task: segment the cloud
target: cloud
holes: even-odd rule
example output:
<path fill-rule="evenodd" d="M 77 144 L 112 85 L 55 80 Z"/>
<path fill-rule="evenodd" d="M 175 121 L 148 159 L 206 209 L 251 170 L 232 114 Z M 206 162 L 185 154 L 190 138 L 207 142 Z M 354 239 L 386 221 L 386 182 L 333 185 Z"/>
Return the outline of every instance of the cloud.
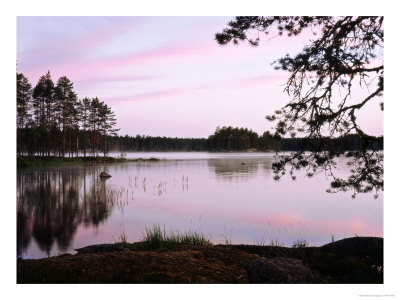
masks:
<path fill-rule="evenodd" d="M 282 72 L 273 71 L 265 75 L 256 76 L 233 81 L 232 85 L 237 87 L 238 88 L 247 88 L 260 85 L 267 85 L 272 83 L 277 84 L 285 84 L 287 79 L 288 79 L 288 73 Z"/>
<path fill-rule="evenodd" d="M 104 99 L 109 100 L 113 102 L 126 102 L 141 101 L 156 100 L 160 100 L 165 99 L 171 97 L 180 96 L 185 94 L 189 94 L 194 91 L 193 90 L 186 88 L 175 88 L 171 89 L 168 89 L 149 92 L 140 93 L 123 95 L 122 96 L 108 97 L 104 97 Z"/>
<path fill-rule="evenodd" d="M 204 91 L 217 90 L 225 90 L 227 89 L 232 90 L 249 88 L 271 84 L 284 83 L 287 78 L 287 74 L 280 72 L 276 75 L 275 72 L 270 74 L 262 75 L 239 79 L 225 80 L 214 82 L 210 82 L 189 87 L 177 87 L 169 89 L 163 89 L 149 92 L 129 94 L 104 98 L 112 101 L 121 103 L 126 102 L 154 100 L 163 100 L 171 97 L 184 96 Z"/>
<path fill-rule="evenodd" d="M 104 45 L 123 34 L 135 32 L 140 24 L 145 23 L 145 18 L 135 18 L 113 17 L 104 18 L 96 17 L 18 17 L 18 29 L 17 36 L 19 40 L 18 46 L 19 54 L 26 60 L 33 62 L 49 61 L 77 55 L 84 51 Z M 29 42 L 24 40 L 30 37 Z M 32 30 L 37 31 L 32 35 Z M 28 32 L 30 35 L 26 36 Z"/>
<path fill-rule="evenodd" d="M 79 82 L 81 84 L 95 84 L 102 83 L 121 82 L 142 81 L 146 81 L 163 78 L 167 77 L 164 75 L 145 75 L 123 74 L 115 74 L 111 75 L 106 73 L 100 73 L 100 74 L 89 77 L 84 79 L 80 79 Z"/>

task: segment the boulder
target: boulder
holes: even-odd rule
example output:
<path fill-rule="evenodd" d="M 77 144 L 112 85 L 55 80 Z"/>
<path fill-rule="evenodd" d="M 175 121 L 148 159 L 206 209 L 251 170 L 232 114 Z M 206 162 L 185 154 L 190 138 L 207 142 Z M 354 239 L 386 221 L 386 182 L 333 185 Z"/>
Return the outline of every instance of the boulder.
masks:
<path fill-rule="evenodd" d="M 105 172 L 100 172 L 102 173 L 98 176 L 103 177 L 113 177 L 111 175 Z"/>
<path fill-rule="evenodd" d="M 308 283 L 313 282 L 313 274 L 310 268 L 307 267 L 301 260 L 293 258 L 282 257 L 254 259 L 249 263 L 248 274 L 250 283 Z"/>
<path fill-rule="evenodd" d="M 326 251 L 337 254 L 347 256 L 367 256 L 381 258 L 383 257 L 383 238 L 373 237 L 354 237 L 352 238 L 348 238 L 337 241 L 321 246 L 320 248 Z"/>
<path fill-rule="evenodd" d="M 99 244 L 97 245 L 93 245 L 81 248 L 75 249 L 73 249 L 79 253 L 97 253 L 117 251 L 122 251 L 126 248 L 121 244 Z"/>

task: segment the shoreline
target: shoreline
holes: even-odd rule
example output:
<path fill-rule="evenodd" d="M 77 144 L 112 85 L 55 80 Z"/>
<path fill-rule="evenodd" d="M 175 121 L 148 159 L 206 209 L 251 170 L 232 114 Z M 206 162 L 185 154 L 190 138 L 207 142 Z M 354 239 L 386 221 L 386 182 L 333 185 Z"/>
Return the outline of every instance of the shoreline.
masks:
<path fill-rule="evenodd" d="M 292 248 L 273 246 L 239 245 L 185 245 L 155 249 L 148 249 L 143 242 L 93 245 L 78 249 L 78 254 L 65 254 L 58 256 L 40 259 L 18 259 L 17 264 L 17 283 L 24 283 L 383 283 L 383 238 L 369 237 L 355 237 L 332 242 L 319 247 L 306 247 Z"/>
<path fill-rule="evenodd" d="M 29 156 L 17 155 L 17 168 L 37 167 L 52 166 L 59 166 L 80 165 L 89 166 L 99 164 L 127 163 L 130 162 L 158 162 L 168 159 L 154 157 L 144 158 L 140 157 L 136 158 L 131 158 L 107 156 L 85 156 L 69 157 L 47 156 Z M 206 152 L 202 151 L 163 151 L 145 152 L 142 151 L 138 152 L 127 152 L 130 153 L 200 153 L 223 154 L 238 154 L 242 153 L 251 154 L 261 154 L 276 153 L 271 151 L 210 151 Z M 175 160 L 183 160 L 181 159 L 172 159 Z M 287 151 L 279 151 L 283 153 Z"/>
<path fill-rule="evenodd" d="M 136 158 L 132 158 L 108 156 L 83 156 L 71 157 L 49 156 L 39 156 L 17 155 L 17 168 L 33 167 L 54 166 L 83 165 L 88 166 L 96 164 L 109 164 L 116 163 L 139 162 L 156 162 L 165 160 L 169 160 L 169 159 L 153 157 L 144 158 L 140 157 Z M 249 150 L 245 151 L 137 151 L 123 152 L 126 153 L 199 153 L 222 154 L 260 154 L 283 153 L 287 153 L 292 151 L 281 151 L 277 152 L 271 151 L 252 151 Z M 183 160 L 177 158 L 171 160 Z"/>
<path fill-rule="evenodd" d="M 17 168 L 33 167 L 52 166 L 75 165 L 80 165 L 89 166 L 99 164 L 125 163 L 128 162 L 154 162 L 161 161 L 161 159 L 150 157 L 152 158 L 136 158 L 134 159 L 96 156 L 76 157 L 66 157 L 44 156 L 17 156 Z"/>

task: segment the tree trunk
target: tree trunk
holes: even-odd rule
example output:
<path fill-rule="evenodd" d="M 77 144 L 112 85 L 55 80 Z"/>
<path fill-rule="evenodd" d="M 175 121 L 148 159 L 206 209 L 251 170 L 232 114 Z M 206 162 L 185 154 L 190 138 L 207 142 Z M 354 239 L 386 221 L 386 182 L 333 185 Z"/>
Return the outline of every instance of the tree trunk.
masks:
<path fill-rule="evenodd" d="M 63 125 L 63 143 L 62 152 L 62 156 L 65 157 L 65 128 Z"/>
<path fill-rule="evenodd" d="M 92 139 L 92 146 L 91 144 L 92 148 L 92 156 L 94 156 L 94 129 L 92 129 L 92 135 L 91 133 Z"/>
<path fill-rule="evenodd" d="M 50 128 L 48 128 L 48 134 L 47 149 L 47 155 L 50 156 L 51 140 L 51 136 L 50 132 L 51 132 Z"/>
<path fill-rule="evenodd" d="M 106 157 L 106 132 L 104 135 L 104 157 Z"/>
<path fill-rule="evenodd" d="M 86 131 L 84 128 L 83 137 L 83 143 L 84 157 L 86 157 Z"/>
<path fill-rule="evenodd" d="M 71 157 L 72 148 L 71 147 L 71 128 L 69 131 L 69 157 Z"/>
<path fill-rule="evenodd" d="M 76 157 L 80 156 L 79 155 L 78 150 L 79 152 L 78 148 L 79 150 L 79 131 L 78 129 L 76 136 L 77 134 L 76 139 Z"/>

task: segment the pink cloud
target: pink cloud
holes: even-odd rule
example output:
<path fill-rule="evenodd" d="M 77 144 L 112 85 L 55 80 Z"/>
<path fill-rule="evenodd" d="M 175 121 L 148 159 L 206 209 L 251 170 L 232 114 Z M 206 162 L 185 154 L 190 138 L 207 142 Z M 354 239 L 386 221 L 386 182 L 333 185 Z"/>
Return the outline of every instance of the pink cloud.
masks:
<path fill-rule="evenodd" d="M 287 79 L 288 79 L 288 73 L 282 72 L 278 72 L 274 71 L 272 72 L 267 74 L 243 79 L 244 80 L 237 80 L 233 82 L 232 81 L 232 85 L 237 87 L 240 88 L 248 88 L 253 86 L 262 85 L 266 85 L 271 83 L 284 84 L 285 84 Z"/>
<path fill-rule="evenodd" d="M 220 46 L 213 40 L 209 40 L 201 43 L 173 43 L 161 45 L 152 49 L 130 54 L 91 59 L 91 57 L 83 57 L 78 54 L 69 58 L 48 63 L 50 69 L 62 69 L 65 74 L 79 74 L 79 77 L 87 77 L 100 72 L 109 72 L 115 69 L 157 64 L 161 62 L 174 63 L 184 63 L 183 59 L 190 59 L 189 63 L 210 63 L 253 59 L 256 55 L 266 55 L 270 52 L 279 49 L 279 44 L 273 44 L 263 48 L 254 48 L 247 45 L 233 46 Z M 94 47 L 98 45 L 107 43 L 115 34 L 116 29 L 109 32 L 99 32 L 88 38 L 86 37 L 81 38 L 70 47 L 54 50 L 55 53 L 62 52 L 75 49 L 80 50 L 86 47 Z M 43 64 L 29 68 L 30 72 L 38 73 L 38 70 L 43 73 Z"/>
<path fill-rule="evenodd" d="M 92 62 L 87 66 L 94 70 L 109 70 L 114 68 L 143 65 L 143 64 L 159 62 L 160 61 L 167 61 L 173 58 L 181 58 L 184 56 L 192 56 L 198 54 L 207 54 L 213 47 L 209 44 L 205 43 L 199 44 L 191 44 L 187 45 L 183 44 L 176 44 L 168 45 L 144 51 L 137 53 L 111 58 L 102 59 L 100 63 L 98 61 Z"/>
<path fill-rule="evenodd" d="M 54 70 L 62 70 L 64 74 L 71 76 L 77 75 L 81 78 L 86 78 L 102 72 L 109 72 L 115 69 L 133 67 L 137 67 L 142 65 L 158 63 L 161 61 L 168 62 L 175 58 L 181 59 L 184 57 L 192 57 L 201 54 L 206 55 L 216 46 L 210 43 L 199 43 L 197 44 L 173 44 L 165 45 L 152 49 L 126 55 L 120 55 L 113 57 L 108 57 L 91 59 L 90 57 L 82 57 L 78 54 L 67 59 L 62 59 L 52 62 L 44 62 L 38 65 L 30 67 L 26 67 L 26 71 L 30 74 L 34 74 L 39 77 L 40 76 L 49 69 Z M 107 38 L 103 38 L 103 42 L 105 42 Z"/>
<path fill-rule="evenodd" d="M 143 101 L 148 100 L 160 100 L 172 97 L 187 95 L 191 94 L 195 92 L 211 90 L 216 89 L 237 89 L 250 88 L 255 86 L 266 85 L 272 83 L 285 83 L 285 79 L 287 79 L 287 74 L 281 72 L 276 74 L 275 72 L 270 74 L 251 77 L 242 79 L 226 80 L 211 83 L 207 83 L 185 88 L 180 87 L 137 94 L 130 94 L 122 96 L 104 98 L 117 102 Z"/>
<path fill-rule="evenodd" d="M 108 97 L 104 97 L 104 99 L 108 99 L 113 101 L 114 102 L 125 102 L 138 101 L 153 100 L 157 100 L 164 99 L 170 97 L 178 96 L 191 93 L 193 90 L 186 88 L 174 88 L 172 89 L 162 90 L 151 92 L 141 93 L 137 94 L 120 96 L 112 97 L 106 98 Z"/>
<path fill-rule="evenodd" d="M 179 65 L 187 63 L 193 64 L 210 63 L 220 63 L 230 61 L 236 61 L 251 59 L 258 55 L 265 55 L 274 48 L 272 47 L 256 50 L 246 45 L 235 47 L 222 47 L 217 45 L 215 41 L 211 40 L 206 42 L 185 44 L 183 43 L 176 43 L 166 44 L 152 49 L 126 55 L 120 55 L 113 57 L 96 58 L 95 60 L 88 57 L 82 57 L 77 53 L 71 57 L 61 60 L 45 63 L 27 68 L 29 74 L 33 74 L 38 78 L 42 75 L 49 69 L 56 73 L 62 69 L 63 75 L 86 82 L 95 82 L 97 77 L 96 74 L 107 74 L 113 71 L 135 67 L 164 63 Z M 115 33 L 115 29 L 107 33 L 99 32 L 88 39 L 84 38 L 80 39 L 69 48 L 63 49 L 56 49 L 52 52 L 62 51 L 77 50 L 87 47 L 90 47 L 105 43 L 113 37 Z M 265 77 L 261 76 L 242 81 L 223 82 L 217 84 L 232 85 L 244 88 L 267 82 L 282 80 L 282 84 L 288 78 L 274 72 L 274 75 L 270 74 Z M 138 78 L 131 80 L 145 80 L 145 78 Z M 121 81 L 129 80 L 131 79 L 124 79 L 121 75 Z M 110 81 L 117 81 L 117 78 Z M 185 63 L 185 59 L 190 60 Z"/>
<path fill-rule="evenodd" d="M 135 81 L 146 81 L 156 79 L 164 78 L 166 76 L 156 75 L 125 75 L 115 74 L 113 75 L 100 73 L 91 77 L 90 78 L 86 77 L 83 79 L 79 79 L 79 83 L 88 84 L 94 84 L 108 82 L 116 82 Z"/>

